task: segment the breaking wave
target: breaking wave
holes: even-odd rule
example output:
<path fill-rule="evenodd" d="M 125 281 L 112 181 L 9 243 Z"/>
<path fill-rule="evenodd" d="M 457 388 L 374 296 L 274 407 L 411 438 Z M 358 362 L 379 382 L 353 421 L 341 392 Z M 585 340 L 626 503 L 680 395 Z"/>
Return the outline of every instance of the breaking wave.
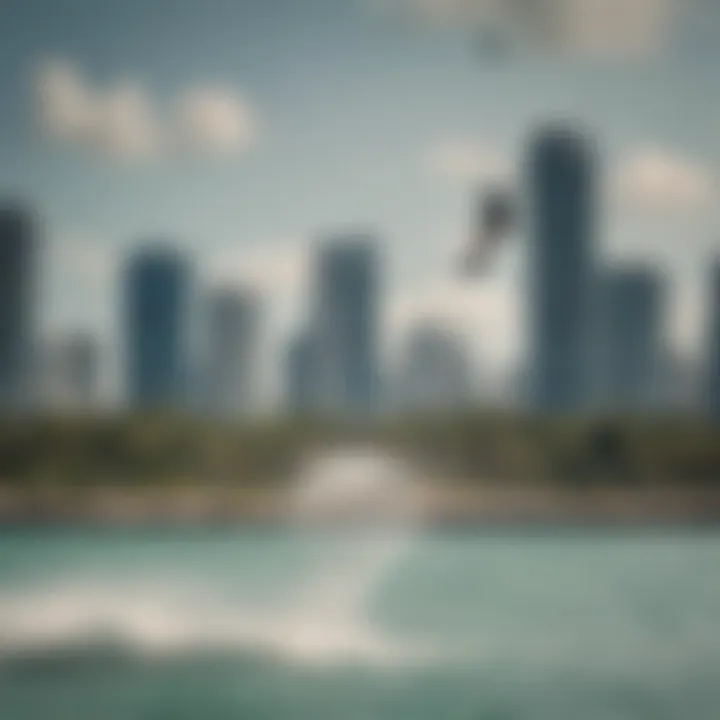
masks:
<path fill-rule="evenodd" d="M 246 597 L 227 596 L 220 587 L 193 581 L 192 572 L 180 571 L 185 583 L 181 588 L 170 582 L 165 588 L 145 578 L 113 574 L 108 578 L 91 573 L 11 594 L 0 594 L 0 662 L 8 663 L 20 658 L 53 656 L 63 658 L 95 656 L 146 658 L 169 658 L 216 653 L 261 656 L 294 663 L 401 665 L 427 660 L 432 654 L 391 637 L 370 619 L 369 608 L 376 594 L 406 552 L 413 539 L 415 530 L 413 495 L 405 468 L 392 458 L 386 458 L 374 449 L 328 452 L 310 460 L 298 477 L 294 498 L 298 523 L 333 517 L 362 508 L 373 518 L 389 512 L 396 521 L 396 531 L 389 534 L 363 533 L 330 541 L 323 559 L 296 583 L 285 584 L 282 590 L 253 603 Z"/>
<path fill-rule="evenodd" d="M 169 659 L 175 657 L 220 654 L 253 655 L 290 663 L 401 665 L 428 659 L 429 653 L 390 637 L 360 613 L 344 613 L 338 605 L 341 582 L 316 588 L 297 607 L 244 605 L 178 591 L 174 588 L 117 587 L 94 585 L 62 586 L 0 596 L 0 662 L 6 664 L 15 660 L 36 657 L 75 659 L 91 654 L 116 658 Z"/>

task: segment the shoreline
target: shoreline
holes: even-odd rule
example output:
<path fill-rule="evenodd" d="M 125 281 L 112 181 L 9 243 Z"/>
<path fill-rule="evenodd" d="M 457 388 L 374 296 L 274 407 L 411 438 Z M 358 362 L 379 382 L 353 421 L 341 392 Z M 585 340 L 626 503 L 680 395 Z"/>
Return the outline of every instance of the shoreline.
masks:
<path fill-rule="evenodd" d="M 694 487 L 621 488 L 604 486 L 576 489 L 543 486 L 449 485 L 428 482 L 419 484 L 413 498 L 412 523 L 427 529 L 537 528 L 629 529 L 685 527 L 689 528 L 720 527 L 720 488 Z M 294 508 L 292 491 L 282 487 L 265 488 L 217 485 L 196 486 L 170 485 L 158 487 L 120 486 L 116 485 L 18 488 L 0 485 L 0 527 L 101 527 L 113 528 L 252 527 L 271 528 L 297 526 L 299 520 Z M 354 508 L 319 518 L 305 518 L 307 527 L 391 526 L 408 522 L 408 516 L 358 511 Z"/>

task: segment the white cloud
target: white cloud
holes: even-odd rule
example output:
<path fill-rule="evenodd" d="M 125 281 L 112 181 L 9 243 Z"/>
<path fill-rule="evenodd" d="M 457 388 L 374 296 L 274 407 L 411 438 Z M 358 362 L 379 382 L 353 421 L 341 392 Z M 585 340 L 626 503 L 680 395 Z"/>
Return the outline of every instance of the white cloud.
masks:
<path fill-rule="evenodd" d="M 564 37 L 569 50 L 596 53 L 647 53 L 656 49 L 664 40 L 672 21 L 677 2 L 673 0 L 555 0 L 551 5 L 557 6 L 559 34 Z"/>
<path fill-rule="evenodd" d="M 249 105 L 243 98 L 220 87 L 209 87 L 190 90 L 183 95 L 178 106 L 178 137 L 182 144 L 197 151 L 222 154 L 241 152 L 251 147 L 257 136 L 256 119 Z"/>
<path fill-rule="evenodd" d="M 717 183 L 710 171 L 701 164 L 658 148 L 649 147 L 638 150 L 627 157 L 616 166 L 611 181 L 612 199 L 625 209 L 655 212 L 659 211 L 698 210 L 709 207 L 713 202 L 717 194 Z"/>
<path fill-rule="evenodd" d="M 147 89 L 138 81 L 122 80 L 104 88 L 93 87 L 76 67 L 64 60 L 52 60 L 43 64 L 36 75 L 34 87 L 39 123 L 47 137 L 113 160 L 136 161 L 167 157 L 173 153 L 189 151 L 196 153 L 223 155 L 246 152 L 257 136 L 255 114 L 245 99 L 232 89 L 214 86 L 188 88 L 166 112 Z"/>
<path fill-rule="evenodd" d="M 438 142 L 428 153 L 427 161 L 431 171 L 443 177 L 463 182 L 482 182 L 507 181 L 514 176 L 511 160 L 507 154 L 492 146 L 470 138 L 455 138 Z"/>
<path fill-rule="evenodd" d="M 79 141 L 89 133 L 95 121 L 94 99 L 89 94 L 84 84 L 71 65 L 63 61 L 56 61 L 45 64 L 38 72 L 34 88 L 37 98 L 37 108 L 42 127 L 47 133 L 65 141 Z"/>
<path fill-rule="evenodd" d="M 672 25 L 673 16 L 680 6 L 679 0 L 528 0 L 521 2 L 506 0 L 377 0 L 374 4 L 403 14 L 434 26 L 453 26 L 488 31 L 510 43 L 545 51 L 603 55 L 643 53 L 656 49 L 663 43 Z"/>

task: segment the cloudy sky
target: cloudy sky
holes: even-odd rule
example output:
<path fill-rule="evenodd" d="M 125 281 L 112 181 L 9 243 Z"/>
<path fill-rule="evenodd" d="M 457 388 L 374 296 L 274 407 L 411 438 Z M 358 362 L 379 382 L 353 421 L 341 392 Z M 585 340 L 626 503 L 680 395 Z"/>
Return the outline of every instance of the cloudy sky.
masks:
<path fill-rule="evenodd" d="M 708 258 L 720 250 L 720 3 L 712 0 L 375 0 L 4 0 L 0 5 L 0 192 L 31 202 L 41 215 L 47 240 L 44 318 L 47 328 L 91 328 L 106 336 L 112 333 L 117 267 L 123 255 L 145 238 L 164 236 L 195 251 L 205 282 L 245 281 L 264 288 L 277 344 L 300 309 L 309 242 L 355 227 L 378 233 L 387 262 L 387 328 L 392 339 L 419 314 L 437 314 L 468 333 L 482 362 L 497 369 L 520 354 L 522 345 L 523 265 L 527 239 L 520 236 L 505 250 L 487 278 L 469 283 L 452 278 L 452 256 L 467 234 L 473 189 L 483 180 L 516 175 L 527 133 L 539 122 L 560 117 L 582 123 L 594 133 L 603 163 L 605 217 L 599 235 L 602 253 L 613 259 L 650 261 L 664 270 L 672 287 L 671 334 L 685 349 L 697 342 L 702 324 L 702 284 Z"/>

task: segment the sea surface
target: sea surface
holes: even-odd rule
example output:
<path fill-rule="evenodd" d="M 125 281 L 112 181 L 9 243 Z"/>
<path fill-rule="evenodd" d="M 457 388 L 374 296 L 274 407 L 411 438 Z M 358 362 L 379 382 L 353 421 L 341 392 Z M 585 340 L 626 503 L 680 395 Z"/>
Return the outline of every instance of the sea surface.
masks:
<path fill-rule="evenodd" d="M 720 535 L 707 532 L 651 531 L 618 534 L 607 532 L 356 532 L 280 530 L 27 530 L 0 531 L 0 719 L 7 720 L 700 720 L 720 719 Z"/>

